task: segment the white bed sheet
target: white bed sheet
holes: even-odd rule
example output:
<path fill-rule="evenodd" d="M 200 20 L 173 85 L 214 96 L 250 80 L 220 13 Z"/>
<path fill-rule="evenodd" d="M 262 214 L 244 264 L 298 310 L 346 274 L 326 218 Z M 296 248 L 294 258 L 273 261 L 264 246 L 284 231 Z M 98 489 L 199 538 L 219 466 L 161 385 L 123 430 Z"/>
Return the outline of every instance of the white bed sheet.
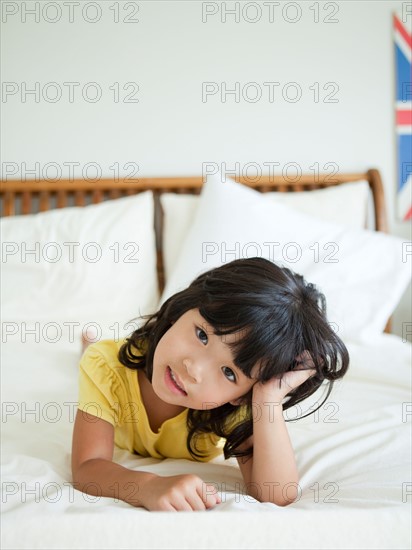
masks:
<path fill-rule="evenodd" d="M 149 512 L 112 499 L 87 496 L 72 489 L 70 466 L 71 437 L 77 394 L 77 365 L 81 350 L 77 343 L 35 343 L 29 340 L 24 344 L 10 338 L 2 347 L 2 549 L 103 548 L 267 548 L 300 549 L 324 548 L 355 549 L 403 549 L 411 546 L 411 512 L 412 490 L 411 457 L 411 346 L 396 336 L 384 334 L 365 344 L 346 342 L 351 355 L 350 369 L 346 377 L 336 385 L 330 398 L 318 414 L 288 425 L 299 468 L 301 494 L 296 503 L 284 508 L 268 503 L 260 503 L 239 491 L 242 478 L 235 459 L 225 461 L 220 457 L 210 464 L 168 459 L 163 461 L 138 457 L 116 448 L 115 460 L 127 467 L 168 475 L 191 472 L 216 485 L 222 497 L 222 504 L 206 512 L 177 514 Z"/>

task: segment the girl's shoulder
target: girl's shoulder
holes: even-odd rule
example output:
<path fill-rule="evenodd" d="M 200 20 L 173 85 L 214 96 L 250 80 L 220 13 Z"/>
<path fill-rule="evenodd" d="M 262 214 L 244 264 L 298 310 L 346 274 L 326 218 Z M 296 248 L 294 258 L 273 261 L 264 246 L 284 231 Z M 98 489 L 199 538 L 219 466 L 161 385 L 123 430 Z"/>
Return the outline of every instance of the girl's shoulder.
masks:
<path fill-rule="evenodd" d="M 118 353 L 123 341 L 107 340 L 102 340 L 88 346 L 81 358 L 79 366 L 79 393 L 78 406 L 80 410 L 86 411 L 107 421 L 113 425 L 117 425 L 123 417 L 121 412 L 126 409 L 127 403 L 133 401 L 133 387 L 137 382 L 136 374 L 119 362 Z"/>
<path fill-rule="evenodd" d="M 125 342 L 125 339 L 113 340 L 106 339 L 88 345 L 84 351 L 80 360 L 81 364 L 87 364 L 90 362 L 95 362 L 103 359 L 108 365 L 119 365 L 118 354 L 121 347 Z"/>
<path fill-rule="evenodd" d="M 79 365 L 79 383 L 83 395 L 89 397 L 97 390 L 111 400 L 115 397 L 122 399 L 126 396 L 128 387 L 138 380 L 133 371 L 120 362 L 118 355 L 120 348 L 125 340 L 102 340 L 88 346 L 81 357 Z"/>

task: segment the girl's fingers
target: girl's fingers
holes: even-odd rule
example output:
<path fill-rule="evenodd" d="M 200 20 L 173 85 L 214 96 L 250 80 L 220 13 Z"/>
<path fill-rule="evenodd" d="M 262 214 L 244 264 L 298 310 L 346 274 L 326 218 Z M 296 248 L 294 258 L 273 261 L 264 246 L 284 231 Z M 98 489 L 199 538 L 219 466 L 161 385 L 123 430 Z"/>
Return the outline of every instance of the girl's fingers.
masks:
<path fill-rule="evenodd" d="M 204 511 L 206 507 L 205 503 L 202 498 L 197 491 L 195 491 L 189 495 L 185 495 L 185 503 L 188 507 L 187 509 L 191 511 Z"/>
<path fill-rule="evenodd" d="M 174 505 L 176 511 L 193 511 L 197 509 L 196 507 L 196 503 L 190 500 L 185 499 L 182 495 L 182 498 L 175 502 Z"/>
<path fill-rule="evenodd" d="M 187 502 L 190 506 L 190 510 L 195 511 L 203 511 L 207 508 L 205 504 L 199 495 L 196 492 L 196 495 L 192 495 L 189 497 L 185 497 L 187 498 Z"/>
<path fill-rule="evenodd" d="M 150 510 L 161 511 L 199 511 L 211 508 L 221 501 L 216 488 L 213 483 L 205 483 L 197 476 L 189 474 L 165 477 L 157 477 L 146 483 L 145 488 L 145 507 Z"/>
<path fill-rule="evenodd" d="M 306 369 L 298 368 L 292 371 L 289 371 L 283 375 L 282 379 L 282 383 L 285 383 L 290 389 L 294 389 L 302 384 L 308 379 L 316 374 L 316 369 Z"/>
<path fill-rule="evenodd" d="M 220 497 L 217 496 L 216 491 L 213 485 L 207 485 L 205 491 L 205 485 L 203 484 L 191 493 L 187 494 L 182 494 L 181 497 L 175 499 L 171 504 L 176 511 L 202 511 L 213 507 L 218 503 L 220 503 Z"/>
<path fill-rule="evenodd" d="M 206 484 L 206 490 L 202 495 L 202 499 L 205 504 L 206 508 L 211 508 L 215 506 L 216 504 L 220 504 L 221 500 L 216 488 L 213 484 Z"/>

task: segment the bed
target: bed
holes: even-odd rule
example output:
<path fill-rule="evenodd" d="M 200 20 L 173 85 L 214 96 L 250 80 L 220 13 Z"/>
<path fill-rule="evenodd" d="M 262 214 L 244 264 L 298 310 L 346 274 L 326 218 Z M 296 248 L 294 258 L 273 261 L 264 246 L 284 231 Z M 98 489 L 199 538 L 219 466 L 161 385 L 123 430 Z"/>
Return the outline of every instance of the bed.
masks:
<path fill-rule="evenodd" d="M 387 234 L 385 200 L 379 171 L 374 169 L 354 174 L 246 177 L 233 179 L 217 173 L 202 177 L 170 177 L 88 181 L 3 181 L 1 185 L 2 217 L 2 549 L 113 548 L 173 548 L 402 549 L 411 547 L 411 369 L 410 321 L 405 320 L 402 337 L 391 334 L 390 318 L 410 279 L 411 263 L 410 244 Z M 85 341 L 124 337 L 139 325 L 139 315 L 148 313 L 202 270 L 244 255 L 262 255 L 291 267 L 322 288 L 328 301 L 330 321 L 344 340 L 351 355 L 350 371 L 335 387 L 328 401 L 314 414 L 295 422 L 301 411 L 287 411 L 288 426 L 300 473 L 298 501 L 285 508 L 259 502 L 243 492 L 241 475 L 235 459 L 199 463 L 184 460 L 143 458 L 115 448 L 114 460 L 127 467 L 167 475 L 194 473 L 216 486 L 223 502 L 211 511 L 188 515 L 149 512 L 112 499 L 87 495 L 72 489 L 70 465 L 71 437 L 77 398 L 77 367 Z M 304 406 L 315 408 L 320 396 L 315 394 Z"/>

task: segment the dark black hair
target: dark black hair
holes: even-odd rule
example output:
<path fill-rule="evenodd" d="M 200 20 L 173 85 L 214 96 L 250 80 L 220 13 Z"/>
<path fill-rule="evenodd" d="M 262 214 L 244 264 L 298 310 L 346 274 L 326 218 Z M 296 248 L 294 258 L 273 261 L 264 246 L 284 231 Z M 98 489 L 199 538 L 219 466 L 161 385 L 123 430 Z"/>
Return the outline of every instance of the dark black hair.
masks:
<path fill-rule="evenodd" d="M 191 309 L 198 309 L 203 318 L 212 326 L 216 335 L 221 336 L 241 332 L 242 337 L 229 344 L 235 365 L 249 378 L 255 365 L 259 364 L 258 381 L 265 382 L 276 376 L 280 376 L 296 366 L 298 356 L 303 357 L 304 368 L 315 368 L 317 373 L 288 394 L 282 410 L 293 407 L 311 395 L 325 382 L 327 389 L 326 396 L 317 408 L 299 418 L 312 414 L 324 404 L 332 389 L 334 381 L 345 374 L 349 365 L 349 355 L 346 347 L 329 324 L 326 315 L 326 303 L 324 295 L 312 284 L 286 267 L 281 267 L 268 260 L 258 257 L 236 260 L 201 274 L 184 290 L 176 293 L 165 302 L 156 314 L 145 316 L 146 322 L 131 334 L 119 350 L 119 362 L 130 368 L 144 370 L 148 379 L 152 379 L 153 358 L 156 347 L 161 338 L 177 319 Z M 236 450 L 253 432 L 252 405 L 252 389 L 243 399 L 242 408 L 246 413 L 239 422 L 232 422 L 240 407 L 229 403 L 213 409 L 203 410 L 189 409 L 187 417 L 188 432 L 187 447 L 193 458 L 202 456 L 196 450 L 195 439 L 198 434 L 211 432 L 226 439 L 224 457 L 251 455 L 251 448 L 242 451 Z"/>

